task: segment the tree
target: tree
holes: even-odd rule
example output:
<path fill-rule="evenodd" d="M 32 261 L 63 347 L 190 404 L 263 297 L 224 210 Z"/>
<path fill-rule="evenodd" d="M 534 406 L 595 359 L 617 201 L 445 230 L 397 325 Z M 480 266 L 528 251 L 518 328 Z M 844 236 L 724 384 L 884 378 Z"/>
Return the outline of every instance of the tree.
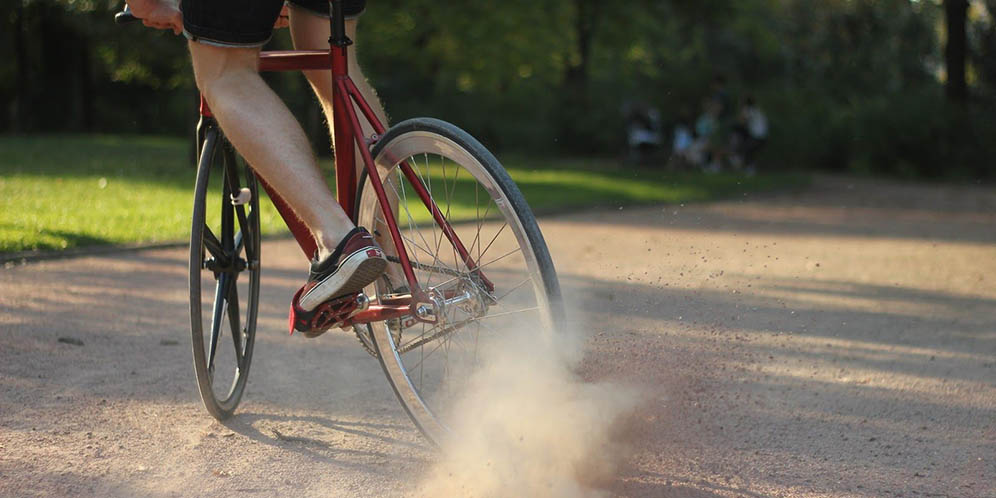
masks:
<path fill-rule="evenodd" d="M 966 76 L 967 42 L 967 13 L 969 5 L 968 0 L 944 0 L 947 35 L 947 42 L 945 50 L 947 77 L 946 91 L 949 99 L 959 103 L 965 103 L 968 98 L 968 92 Z"/>
<path fill-rule="evenodd" d="M 575 46 L 568 55 L 563 77 L 558 129 L 558 134 L 563 146 L 576 150 L 583 148 L 583 144 L 591 144 L 591 132 L 585 122 L 585 117 L 591 111 L 588 97 L 589 89 L 591 53 L 597 28 L 600 20 L 602 2 L 595 0 L 574 0 L 572 4 L 573 8 L 572 38 Z"/>

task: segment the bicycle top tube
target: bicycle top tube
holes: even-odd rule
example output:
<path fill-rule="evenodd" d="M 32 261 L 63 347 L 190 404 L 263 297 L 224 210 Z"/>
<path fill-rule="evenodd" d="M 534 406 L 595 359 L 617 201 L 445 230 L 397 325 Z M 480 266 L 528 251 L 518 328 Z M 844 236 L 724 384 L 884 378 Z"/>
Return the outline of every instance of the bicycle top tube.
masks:
<path fill-rule="evenodd" d="M 330 50 L 294 50 L 292 51 L 268 51 L 260 53 L 259 70 L 263 72 L 278 71 L 319 70 L 328 70 L 332 68 L 334 58 Z"/>

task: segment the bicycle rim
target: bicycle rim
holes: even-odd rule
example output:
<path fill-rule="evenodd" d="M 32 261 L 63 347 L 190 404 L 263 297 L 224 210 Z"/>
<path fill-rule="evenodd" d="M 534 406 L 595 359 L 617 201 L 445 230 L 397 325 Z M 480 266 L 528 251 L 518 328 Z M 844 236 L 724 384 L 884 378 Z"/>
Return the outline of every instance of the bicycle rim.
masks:
<path fill-rule="evenodd" d="M 536 330 L 536 340 L 551 340 L 554 327 L 562 317 L 559 286 L 547 248 L 534 218 L 517 188 L 495 158 L 464 131 L 436 119 L 409 120 L 390 129 L 373 150 L 387 193 L 398 200 L 397 219 L 401 235 L 421 286 L 455 301 L 453 305 L 446 305 L 435 324 L 415 322 L 411 318 L 368 324 L 367 330 L 394 391 L 414 423 L 436 445 L 449 436 L 449 410 L 459 397 L 466 382 L 483 366 L 488 352 L 508 336 L 509 330 Z M 473 269 L 445 235 L 401 171 L 401 163 L 407 163 L 434 200 L 442 215 L 449 221 L 475 263 Z M 371 185 L 365 181 L 358 200 L 358 220 L 363 226 L 373 227 L 385 249 L 390 245 L 383 219 Z M 394 270 L 367 291 L 378 299 L 399 289 L 400 264 L 394 260 Z"/>

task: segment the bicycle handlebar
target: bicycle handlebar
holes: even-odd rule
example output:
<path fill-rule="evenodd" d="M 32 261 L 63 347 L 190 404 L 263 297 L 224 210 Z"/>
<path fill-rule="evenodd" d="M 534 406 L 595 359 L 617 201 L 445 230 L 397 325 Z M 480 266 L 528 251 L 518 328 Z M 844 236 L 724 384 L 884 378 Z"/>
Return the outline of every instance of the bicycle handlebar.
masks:
<path fill-rule="evenodd" d="M 121 12 L 116 13 L 114 17 L 114 22 L 117 24 L 122 25 L 140 21 L 140 19 L 134 16 L 127 4 Z"/>

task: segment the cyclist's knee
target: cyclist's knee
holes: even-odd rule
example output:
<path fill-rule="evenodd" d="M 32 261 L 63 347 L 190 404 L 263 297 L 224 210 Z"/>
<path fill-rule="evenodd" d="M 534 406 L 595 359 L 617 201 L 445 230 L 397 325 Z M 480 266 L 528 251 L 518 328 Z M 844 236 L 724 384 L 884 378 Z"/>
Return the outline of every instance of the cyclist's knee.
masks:
<path fill-rule="evenodd" d="M 193 64 L 196 84 L 199 90 L 210 100 L 212 94 L 220 84 L 236 79 L 241 79 L 254 75 L 258 75 L 258 62 L 259 48 L 251 48 L 219 47 L 196 42 L 189 42 Z"/>

